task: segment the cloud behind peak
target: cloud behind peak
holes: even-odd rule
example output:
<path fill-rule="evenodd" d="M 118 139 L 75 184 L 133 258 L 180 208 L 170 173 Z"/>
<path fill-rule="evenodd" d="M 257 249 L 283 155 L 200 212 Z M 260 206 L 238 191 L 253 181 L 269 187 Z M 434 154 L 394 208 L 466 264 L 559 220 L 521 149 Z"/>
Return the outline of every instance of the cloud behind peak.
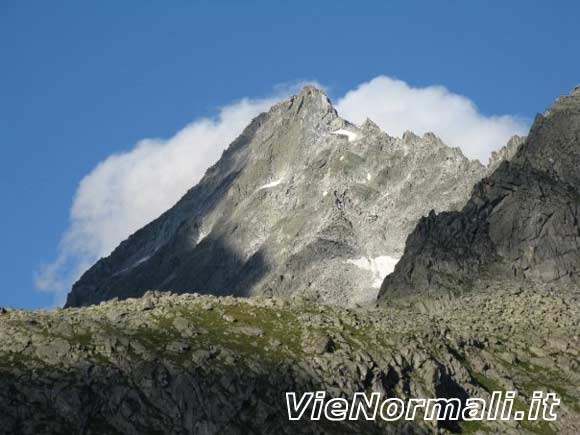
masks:
<path fill-rule="evenodd" d="M 348 92 L 337 103 L 337 110 L 341 116 L 359 125 L 368 117 L 390 135 L 401 136 L 407 130 L 422 135 L 428 132 L 434 132 L 448 145 L 461 148 L 464 154 L 471 159 L 478 159 L 486 164 L 491 153 L 507 143 L 511 136 L 528 134 L 528 121 L 512 115 L 486 116 L 479 112 L 476 105 L 468 98 L 451 92 L 444 86 L 412 87 L 403 81 L 385 76 L 379 76 Z"/>
<path fill-rule="evenodd" d="M 184 193 L 200 180 L 207 168 L 218 160 L 223 150 L 237 137 L 253 118 L 306 83 L 278 86 L 272 96 L 257 99 L 245 98 L 223 107 L 215 117 L 205 117 L 193 121 L 169 139 L 143 139 L 130 150 L 113 154 L 100 163 L 81 180 L 73 200 L 68 228 L 62 238 L 55 261 L 40 268 L 36 275 L 36 286 L 41 290 L 55 292 L 55 304 L 62 304 L 71 284 L 99 258 L 107 255 L 123 240 L 176 203 Z M 513 134 L 527 134 L 527 125 L 523 120 L 508 115 L 487 117 L 481 114 L 474 103 L 466 97 L 454 94 L 442 86 L 415 88 L 402 81 L 385 76 L 380 76 L 358 86 L 337 100 L 336 108 L 341 116 L 359 125 L 369 118 L 391 135 L 401 136 L 406 129 L 421 134 L 432 131 L 450 145 L 460 147 L 466 156 L 486 161 L 492 151 L 502 147 Z"/>

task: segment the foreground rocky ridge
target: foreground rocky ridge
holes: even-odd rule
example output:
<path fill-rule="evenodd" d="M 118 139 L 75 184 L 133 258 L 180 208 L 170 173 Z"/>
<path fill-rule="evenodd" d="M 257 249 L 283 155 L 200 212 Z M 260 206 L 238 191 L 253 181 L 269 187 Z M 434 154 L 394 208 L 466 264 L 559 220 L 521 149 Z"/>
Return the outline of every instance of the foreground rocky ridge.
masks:
<path fill-rule="evenodd" d="M 470 199 L 461 212 L 431 213 L 428 217 L 422 218 L 407 240 L 405 252 L 395 271 L 384 280 L 378 298 L 384 300 L 421 294 L 452 292 L 468 288 L 477 288 L 488 280 L 516 280 L 523 283 L 533 280 L 548 283 L 580 285 L 580 86 L 570 94 L 559 98 L 545 114 L 537 116 L 528 137 L 519 147 L 513 158 L 500 164 L 494 172 L 476 185 Z"/>
<path fill-rule="evenodd" d="M 303 298 L 288 300 L 265 298 L 242 299 L 149 292 L 142 298 L 108 302 L 86 308 L 49 311 L 0 310 L 0 433 L 39 435 L 69 433 L 98 434 L 170 434 L 431 433 L 434 428 L 419 421 L 411 425 L 384 425 L 359 422 L 288 422 L 283 392 L 323 390 L 336 397 L 349 397 L 356 391 L 376 392 L 393 397 L 486 397 L 495 389 L 519 391 L 518 408 L 523 409 L 533 390 L 555 391 L 562 399 L 557 423 L 510 422 L 500 426 L 497 422 L 444 424 L 437 430 L 470 433 L 550 433 L 575 434 L 580 432 L 580 303 L 578 295 L 562 289 L 508 287 L 499 284 L 477 293 L 407 306 L 350 309 L 318 304 Z"/>
<path fill-rule="evenodd" d="M 382 132 L 371 120 L 357 127 L 340 117 L 325 94 L 314 87 L 306 87 L 302 92 L 256 118 L 225 152 L 222 157 L 174 207 L 124 241 L 110 256 L 99 261 L 75 283 L 66 306 L 83 306 L 114 298 L 137 297 L 150 288 L 183 292 L 196 291 L 218 295 L 232 294 L 239 296 L 304 294 L 325 302 L 349 304 L 375 300 L 381 283 L 403 252 L 405 240 L 419 219 L 430 211 L 458 210 L 464 206 L 474 184 L 489 172 L 480 162 L 467 160 L 459 149 L 447 146 L 431 132 L 420 137 L 408 131 L 399 139 Z M 511 154 L 512 145 L 491 159 L 490 169 Z"/>

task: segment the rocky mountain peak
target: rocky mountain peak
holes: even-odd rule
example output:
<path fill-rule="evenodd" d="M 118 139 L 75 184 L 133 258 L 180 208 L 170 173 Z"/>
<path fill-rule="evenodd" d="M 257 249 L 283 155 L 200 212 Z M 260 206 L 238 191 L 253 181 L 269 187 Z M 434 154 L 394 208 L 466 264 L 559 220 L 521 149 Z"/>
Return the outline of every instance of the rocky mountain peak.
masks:
<path fill-rule="evenodd" d="M 406 237 L 419 219 L 431 210 L 456 210 L 464 205 L 474 183 L 486 175 L 486 168 L 478 162 L 468 161 L 458 149 L 450 148 L 433 134 L 420 137 L 408 131 L 402 139 L 389 136 L 370 120 L 358 127 L 339 117 L 324 91 L 312 86 L 307 86 L 296 95 L 276 105 L 268 112 L 257 117 L 208 172 L 176 205 L 126 240 L 108 257 L 99 261 L 75 284 L 67 302 L 68 306 L 88 305 L 116 297 L 123 298 L 142 295 L 148 289 L 244 296 L 302 294 L 321 301 L 339 304 L 350 304 L 374 301 L 383 278 L 390 272 L 402 254 Z"/>
<path fill-rule="evenodd" d="M 377 132 L 381 132 L 381 130 L 379 126 L 373 121 L 369 118 L 368 117 L 360 127 L 361 129 L 377 133 Z"/>
<path fill-rule="evenodd" d="M 311 117 L 324 119 L 329 122 L 338 117 L 338 115 L 331 101 L 323 90 L 311 85 L 307 85 L 297 94 L 282 104 L 287 106 L 287 110 L 291 112 L 295 116 L 301 116 L 303 119 Z"/>
<path fill-rule="evenodd" d="M 301 98 L 311 99 L 315 101 L 319 100 L 324 103 L 331 104 L 330 100 L 325 92 L 321 89 L 316 86 L 312 85 L 305 85 L 301 90 L 295 97 L 291 97 L 291 98 L 303 99 Z"/>
<path fill-rule="evenodd" d="M 408 130 L 407 130 L 402 134 L 402 139 L 403 143 L 408 144 L 419 141 L 420 137 L 413 132 Z"/>
<path fill-rule="evenodd" d="M 431 142 L 442 143 L 442 140 L 432 132 L 426 132 L 423 136 L 423 138 Z"/>

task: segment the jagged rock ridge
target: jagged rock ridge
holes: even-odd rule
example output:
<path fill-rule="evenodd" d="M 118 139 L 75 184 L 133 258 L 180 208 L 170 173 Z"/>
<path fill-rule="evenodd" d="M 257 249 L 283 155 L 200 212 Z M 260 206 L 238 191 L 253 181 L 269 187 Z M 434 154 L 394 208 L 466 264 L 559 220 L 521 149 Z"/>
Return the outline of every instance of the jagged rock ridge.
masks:
<path fill-rule="evenodd" d="M 432 210 L 455 210 L 463 206 L 474 183 L 485 175 L 487 169 L 478 162 L 466 159 L 458 149 L 446 146 L 432 133 L 419 137 L 409 132 L 399 139 L 383 133 L 371 120 L 358 127 L 340 118 L 326 95 L 314 87 L 306 87 L 300 94 L 274 106 L 270 111 L 257 117 L 231 145 L 205 175 L 174 207 L 124 241 L 110 256 L 99 261 L 80 278 L 67 298 L 67 306 L 87 305 L 116 297 L 140 296 L 148 289 L 240 295 L 278 294 L 306 293 L 326 302 L 350 303 L 374 300 L 383 279 L 402 254 L 405 240 L 419 218 Z"/>
<path fill-rule="evenodd" d="M 504 282 L 511 280 L 522 282 L 537 281 L 563 286 L 580 284 L 580 130 L 580 88 L 576 88 L 570 95 L 560 97 L 544 115 L 537 115 L 529 135 L 512 159 L 501 163 L 493 174 L 476 185 L 469 201 L 461 212 L 431 213 L 427 218 L 422 218 L 408 239 L 404 255 L 392 274 L 383 282 L 379 298 L 387 301 L 393 297 L 461 290 L 481 286 L 481 281 L 500 280 Z"/>

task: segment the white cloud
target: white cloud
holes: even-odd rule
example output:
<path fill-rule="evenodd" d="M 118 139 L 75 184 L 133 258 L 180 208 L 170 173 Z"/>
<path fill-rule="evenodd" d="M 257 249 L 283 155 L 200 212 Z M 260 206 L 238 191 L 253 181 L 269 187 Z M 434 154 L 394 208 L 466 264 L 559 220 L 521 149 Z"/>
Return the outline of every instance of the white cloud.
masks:
<path fill-rule="evenodd" d="M 423 88 L 415 88 L 402 81 L 384 76 L 379 76 L 349 92 L 337 102 L 336 108 L 341 116 L 357 124 L 363 123 L 367 117 L 374 121 L 383 130 L 393 136 L 401 136 L 407 129 L 421 135 L 427 132 L 434 132 L 448 145 L 461 148 L 464 154 L 469 158 L 487 162 L 491 152 L 506 144 L 509 138 L 515 134 L 526 135 L 529 127 L 526 121 L 510 115 L 496 116 L 485 116 L 480 113 L 474 103 L 466 97 L 452 93 L 443 86 L 431 86 Z"/>
<path fill-rule="evenodd" d="M 122 240 L 172 206 L 185 192 L 199 181 L 206 169 L 218 159 L 222 152 L 254 117 L 305 83 L 292 86 L 285 85 L 276 89 L 273 96 L 261 99 L 243 99 L 223 108 L 216 117 L 195 120 L 169 139 L 146 139 L 139 142 L 131 150 L 112 155 L 99 164 L 81 182 L 75 195 L 70 215 L 70 224 L 60 243 L 57 258 L 39 271 L 36 277 L 36 284 L 39 289 L 54 292 L 56 303 L 61 303 L 74 280 L 100 257 L 108 255 Z M 404 82 L 381 76 L 361 85 L 338 100 L 337 109 L 344 118 L 359 124 L 369 117 L 390 135 L 401 135 L 406 129 L 421 133 L 433 131 L 450 145 L 460 146 L 469 157 L 485 160 L 492 149 L 500 148 L 512 134 L 524 134 L 527 130 L 524 123 L 511 116 L 487 117 L 479 114 L 474 104 L 466 98 L 451 93 L 443 87 L 411 88 Z"/>

